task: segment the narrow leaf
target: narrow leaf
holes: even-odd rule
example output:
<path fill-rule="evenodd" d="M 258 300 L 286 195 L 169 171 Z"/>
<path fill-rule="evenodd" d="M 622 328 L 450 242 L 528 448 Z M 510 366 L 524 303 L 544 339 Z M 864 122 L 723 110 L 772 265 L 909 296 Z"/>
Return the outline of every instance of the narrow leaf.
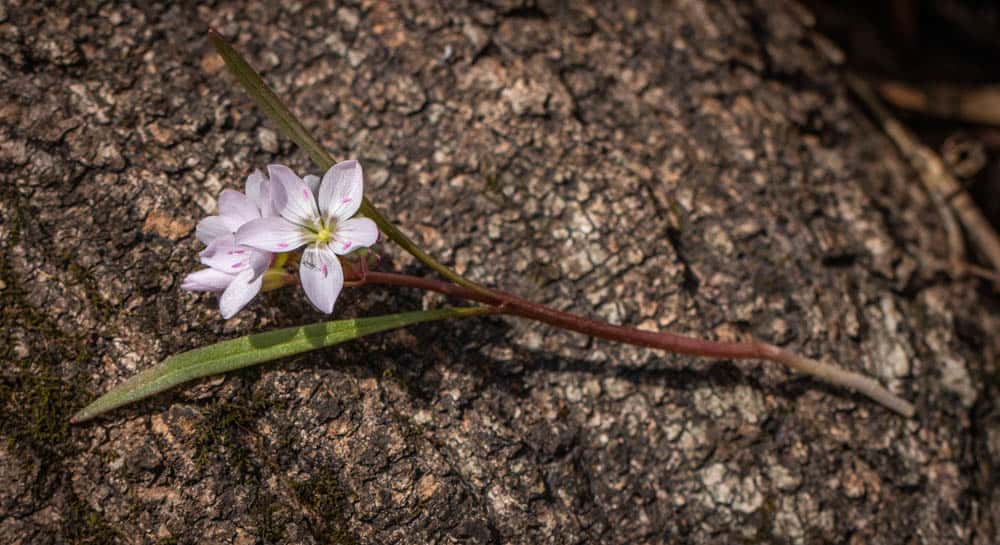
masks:
<path fill-rule="evenodd" d="M 171 356 L 156 366 L 140 373 L 106 393 L 72 417 L 71 423 L 83 422 L 111 410 L 156 394 L 183 383 L 199 378 L 218 374 L 317 349 L 331 346 L 370 334 L 398 328 L 422 322 L 479 315 L 493 311 L 487 307 L 465 307 L 411 312 L 369 318 L 338 320 L 288 328 L 236 338 Z"/>
<path fill-rule="evenodd" d="M 325 172 L 335 163 L 334 159 L 319 143 L 266 83 L 248 61 L 220 35 L 215 30 L 209 30 L 209 38 L 230 71 L 254 101 L 285 135 L 305 151 L 320 170 Z M 372 219 L 387 237 L 429 267 L 455 283 L 484 294 L 491 294 L 489 290 L 461 276 L 436 260 L 424 251 L 377 210 L 367 197 L 363 197 L 360 210 L 362 214 Z"/>
<path fill-rule="evenodd" d="M 209 39 L 231 72 L 251 97 L 264 112 L 278 127 L 281 131 L 307 153 L 316 165 L 324 172 L 334 164 L 333 159 L 269 87 L 243 56 L 230 45 L 215 30 L 209 30 Z"/>

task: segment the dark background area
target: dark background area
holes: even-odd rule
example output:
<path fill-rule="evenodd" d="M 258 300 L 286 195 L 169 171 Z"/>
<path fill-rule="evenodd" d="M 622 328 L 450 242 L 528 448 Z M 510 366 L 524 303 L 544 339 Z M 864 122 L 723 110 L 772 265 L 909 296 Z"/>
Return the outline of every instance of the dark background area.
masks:
<path fill-rule="evenodd" d="M 1000 3 L 987 0 L 895 0 L 880 2 L 805 0 L 804 4 L 814 11 L 818 29 L 836 42 L 846 53 L 849 66 L 873 81 L 886 80 L 903 81 L 918 89 L 946 85 L 968 88 L 990 86 L 1000 89 Z M 941 117 L 928 112 L 896 108 L 896 113 L 928 146 L 940 152 L 948 138 L 961 142 L 969 154 L 982 154 L 982 159 L 972 158 L 973 163 L 980 166 L 963 178 L 964 184 L 995 227 L 1000 227 L 1000 127 Z M 993 107 L 1000 112 L 1000 91 Z"/>

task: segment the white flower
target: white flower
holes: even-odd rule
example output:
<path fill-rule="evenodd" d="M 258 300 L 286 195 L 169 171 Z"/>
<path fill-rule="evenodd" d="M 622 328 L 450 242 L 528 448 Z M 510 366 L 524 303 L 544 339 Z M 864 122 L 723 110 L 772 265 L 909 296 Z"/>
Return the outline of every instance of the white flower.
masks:
<path fill-rule="evenodd" d="M 269 165 L 268 172 L 271 184 L 271 202 L 280 216 L 265 217 L 244 223 L 236 232 L 235 243 L 270 252 L 288 252 L 307 244 L 300 263 L 300 280 L 308 298 L 321 312 L 330 313 L 343 286 L 344 276 L 338 257 L 375 243 L 378 237 L 378 229 L 373 221 L 365 217 L 352 218 L 362 204 L 363 184 L 362 168 L 356 160 L 337 163 L 325 173 L 317 191 L 284 165 Z"/>
<path fill-rule="evenodd" d="M 225 319 L 232 317 L 260 292 L 273 257 L 270 252 L 236 244 L 235 233 L 243 225 L 251 221 L 274 215 L 269 181 L 257 170 L 247 178 L 245 194 L 229 189 L 224 190 L 219 198 L 219 215 L 204 218 L 196 227 L 196 237 L 208 247 L 199 254 L 201 263 L 209 268 L 200 270 L 187 275 L 181 286 L 184 290 L 220 292 L 220 311 Z M 272 282 L 279 280 L 272 273 Z"/>

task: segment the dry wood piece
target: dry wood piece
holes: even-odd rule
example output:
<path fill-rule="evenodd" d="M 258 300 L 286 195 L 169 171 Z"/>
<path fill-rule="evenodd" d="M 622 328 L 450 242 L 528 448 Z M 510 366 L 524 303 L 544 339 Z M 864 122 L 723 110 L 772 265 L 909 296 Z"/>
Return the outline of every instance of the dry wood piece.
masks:
<path fill-rule="evenodd" d="M 987 165 L 988 161 L 984 143 L 980 140 L 971 137 L 960 131 L 949 136 L 943 143 L 941 147 L 941 156 L 948 166 L 949 170 L 958 178 L 967 179 L 976 175 Z"/>
<path fill-rule="evenodd" d="M 1000 125 L 1000 86 L 967 87 L 943 84 L 929 85 L 918 87 L 901 82 L 888 81 L 878 84 L 877 89 L 880 95 L 887 101 L 897 107 L 918 112 L 935 117 L 958 120 L 989 125 Z"/>

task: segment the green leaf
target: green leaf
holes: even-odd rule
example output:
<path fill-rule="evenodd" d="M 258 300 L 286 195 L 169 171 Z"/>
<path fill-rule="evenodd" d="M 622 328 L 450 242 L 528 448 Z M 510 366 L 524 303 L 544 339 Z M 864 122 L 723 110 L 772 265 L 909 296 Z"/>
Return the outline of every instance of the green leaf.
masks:
<path fill-rule="evenodd" d="M 320 170 L 326 172 L 335 162 L 331 155 L 326 151 L 239 52 L 230 45 L 215 30 L 209 30 L 210 40 L 230 71 L 250 96 L 279 129 L 283 133 L 305 151 Z M 490 290 L 463 277 L 437 261 L 423 250 L 378 211 L 365 196 L 360 209 L 362 214 L 372 219 L 386 236 L 420 261 L 446 278 L 460 285 L 484 294 L 493 294 Z"/>
<path fill-rule="evenodd" d="M 423 322 L 485 314 L 494 311 L 487 307 L 464 307 L 411 312 L 375 317 L 331 321 L 304 326 L 299 326 L 245 336 L 185 352 L 169 357 L 156 366 L 140 373 L 106 393 L 72 417 L 71 423 L 83 422 L 113 409 L 145 398 L 192 380 L 222 373 L 317 349 L 331 346 L 367 335 Z"/>

